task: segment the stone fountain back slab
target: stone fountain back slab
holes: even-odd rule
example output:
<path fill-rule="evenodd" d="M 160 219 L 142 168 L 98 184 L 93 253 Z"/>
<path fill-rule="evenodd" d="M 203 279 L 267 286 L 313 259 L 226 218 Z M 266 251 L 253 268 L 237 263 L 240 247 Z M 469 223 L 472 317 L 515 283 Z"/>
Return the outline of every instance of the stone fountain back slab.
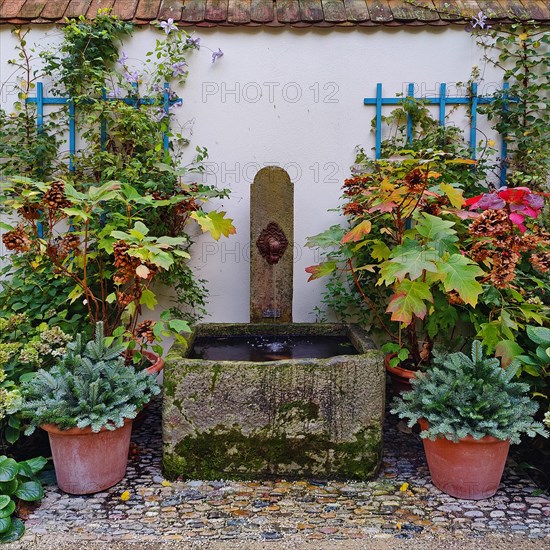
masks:
<path fill-rule="evenodd" d="M 385 390 L 385 374 L 382 354 L 377 351 L 365 332 L 355 326 L 324 324 L 297 324 L 279 325 L 245 324 L 241 325 L 205 324 L 197 327 L 188 340 L 188 346 L 175 346 L 166 358 L 164 375 L 163 430 L 163 470 L 167 478 L 224 479 L 254 479 L 266 476 L 335 479 L 370 479 L 375 475 L 381 461 Z M 347 335 L 358 351 L 359 355 L 342 355 L 324 359 L 293 359 L 269 362 L 229 361 L 215 361 L 187 358 L 196 336 L 224 336 L 253 334 L 306 335 Z"/>

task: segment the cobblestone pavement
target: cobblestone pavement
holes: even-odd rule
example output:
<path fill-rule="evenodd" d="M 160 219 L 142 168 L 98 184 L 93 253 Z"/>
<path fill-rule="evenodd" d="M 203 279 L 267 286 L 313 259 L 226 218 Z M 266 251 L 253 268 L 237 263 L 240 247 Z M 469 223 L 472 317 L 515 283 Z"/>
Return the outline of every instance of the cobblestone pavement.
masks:
<path fill-rule="evenodd" d="M 47 540 L 65 540 L 91 547 L 92 541 L 117 543 L 134 542 L 155 544 L 188 541 L 203 541 L 200 548 L 209 548 L 217 540 L 225 548 L 244 548 L 247 541 L 260 541 L 256 547 L 300 547 L 304 545 L 320 548 L 358 548 L 357 543 L 364 539 L 392 542 L 434 540 L 451 535 L 453 540 L 483 539 L 487 548 L 503 548 L 502 544 L 491 543 L 497 536 L 532 546 L 547 545 L 550 540 L 550 499 L 540 494 L 531 481 L 515 473 L 508 464 L 502 486 L 494 497 L 483 501 L 461 501 L 443 494 L 431 484 L 420 439 L 417 435 L 397 430 L 395 418 L 388 418 L 385 430 L 385 449 L 382 470 L 377 479 L 369 483 L 309 481 L 210 482 L 194 481 L 168 483 L 162 476 L 160 469 L 161 440 L 159 400 L 150 407 L 148 419 L 134 434 L 127 476 L 120 484 L 106 492 L 86 497 L 77 497 L 64 494 L 53 485 L 48 487 L 46 497 L 26 522 L 27 532 L 18 547 L 46 547 Z M 349 541 L 343 547 L 338 541 Z"/>

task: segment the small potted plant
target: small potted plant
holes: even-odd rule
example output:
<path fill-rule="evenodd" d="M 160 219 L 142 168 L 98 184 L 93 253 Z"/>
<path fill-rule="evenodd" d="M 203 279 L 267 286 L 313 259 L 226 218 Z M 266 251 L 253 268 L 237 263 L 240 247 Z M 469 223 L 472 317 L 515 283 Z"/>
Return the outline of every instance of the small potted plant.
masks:
<path fill-rule="evenodd" d="M 514 361 L 504 370 L 498 359 L 484 357 L 481 342 L 473 341 L 471 358 L 460 352 L 440 356 L 435 354 L 433 367 L 425 373 L 420 373 L 412 381 L 412 391 L 406 392 L 396 399 L 391 412 L 405 419 L 411 427 L 419 421 L 432 483 L 442 491 L 457 498 L 479 500 L 495 495 L 500 483 L 510 444 L 520 443 L 520 434 L 548 436 L 543 425 L 532 419 L 539 405 L 528 396 L 529 385 L 513 381 L 519 364 Z"/>
<path fill-rule="evenodd" d="M 88 494 L 101 491 L 118 483 L 125 475 L 133 419 L 141 408 L 160 390 L 153 377 L 144 371 L 126 367 L 122 354 L 125 346 L 104 336 L 102 322 L 97 322 L 94 340 L 84 343 L 83 335 L 77 336 L 74 342 L 68 344 L 67 352 L 49 371 L 39 370 L 36 375 L 22 386 L 23 403 L 21 412 L 31 422 L 26 432 L 30 435 L 38 426 L 48 432 L 59 487 L 65 492 L 73 494 Z"/>

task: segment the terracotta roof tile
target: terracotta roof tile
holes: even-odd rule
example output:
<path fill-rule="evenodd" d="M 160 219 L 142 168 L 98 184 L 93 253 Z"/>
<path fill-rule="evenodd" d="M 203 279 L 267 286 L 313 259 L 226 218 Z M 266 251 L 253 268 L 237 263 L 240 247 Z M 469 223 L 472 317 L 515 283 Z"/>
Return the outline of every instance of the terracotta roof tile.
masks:
<path fill-rule="evenodd" d="M 70 0 L 69 4 L 66 10 L 64 16 L 70 18 L 75 18 L 81 15 L 86 14 L 87 10 L 91 3 L 91 0 Z M 49 0 L 46 4 L 56 3 Z M 65 2 L 59 2 L 62 4 Z"/>
<path fill-rule="evenodd" d="M 153 20 L 157 19 L 157 17 L 160 5 L 160 0 L 140 0 L 135 14 L 135 18 L 136 22 L 140 22 L 140 20 L 147 21 Z"/>
<path fill-rule="evenodd" d="M 251 21 L 258 23 L 268 23 L 274 20 L 274 4 L 272 0 L 251 0 Z"/>
<path fill-rule="evenodd" d="M 251 18 L 250 16 L 251 0 L 232 0 L 228 6 L 228 13 L 227 18 L 228 22 L 235 24 L 245 24 L 250 23 Z"/>
<path fill-rule="evenodd" d="M 27 0 L 3 0 L 0 5 L 0 18 L 5 19 L 17 18 L 26 1 Z"/>
<path fill-rule="evenodd" d="M 114 13 L 123 19 L 140 24 L 172 18 L 182 26 L 210 27 L 215 26 L 255 26 L 332 27 L 375 26 L 379 25 L 398 26 L 446 25 L 452 23 L 465 23 L 467 18 L 481 11 L 493 21 L 509 22 L 513 18 L 550 24 L 550 1 L 543 0 L 417 0 L 412 4 L 406 0 L 0 0 L 0 24 L 13 24 L 63 22 L 64 18 L 82 15 L 92 18 L 99 8 L 112 8 Z"/>
<path fill-rule="evenodd" d="M 129 20 L 133 18 L 135 14 L 137 7 L 139 3 L 139 0 L 115 0 L 113 8 L 113 14 L 114 14 L 125 20 Z M 103 0 L 101 3 L 101 7 L 105 8 L 112 7 L 106 4 L 113 4 L 112 0 L 106 2 Z M 90 14 L 90 8 L 89 11 Z"/>
<path fill-rule="evenodd" d="M 174 21 L 178 21 L 182 19 L 183 2 L 180 0 L 162 0 L 159 10 L 158 15 L 158 19 L 162 20 L 166 20 L 170 18 L 174 20 Z M 189 11 L 193 11 L 194 6 L 198 1 L 202 6 L 204 12 L 204 2 L 201 0 L 193 0 L 190 2 L 186 2 L 186 4 L 191 4 L 191 7 L 186 11 L 186 15 L 188 15 Z M 189 18 L 185 16 L 184 20 L 189 20 Z M 203 20 L 202 16 L 199 20 Z"/>
<path fill-rule="evenodd" d="M 205 20 L 213 22 L 221 22 L 226 20 L 227 18 L 228 3 L 227 0 L 206 0 L 205 16 Z"/>
<path fill-rule="evenodd" d="M 301 20 L 307 23 L 313 23 L 323 21 L 324 17 L 323 7 L 321 1 L 321 0 L 299 0 Z"/>
<path fill-rule="evenodd" d="M 108 9 L 113 8 L 116 0 L 93 0 L 90 4 L 86 13 L 86 17 L 92 18 L 97 13 L 98 9 Z M 115 7 L 112 12 L 124 19 L 127 19 L 126 14 L 119 11 L 120 7 Z M 128 2 L 120 2 L 119 0 L 118 4 L 125 4 Z M 53 2 L 49 2 L 50 4 Z"/>
<path fill-rule="evenodd" d="M 370 17 L 368 9 L 365 0 L 344 0 L 345 7 L 348 21 L 353 23 L 360 22 L 369 21 Z"/>

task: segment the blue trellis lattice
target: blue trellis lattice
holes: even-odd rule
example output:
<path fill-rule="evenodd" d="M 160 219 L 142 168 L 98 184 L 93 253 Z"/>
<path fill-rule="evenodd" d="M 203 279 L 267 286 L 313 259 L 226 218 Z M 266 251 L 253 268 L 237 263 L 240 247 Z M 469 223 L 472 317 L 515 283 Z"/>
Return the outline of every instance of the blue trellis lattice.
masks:
<path fill-rule="evenodd" d="M 472 82 L 467 97 L 448 97 L 447 92 L 447 83 L 440 83 L 439 96 L 417 98 L 429 105 L 437 105 L 439 109 L 438 118 L 440 125 L 444 126 L 446 118 L 446 107 L 457 105 L 470 106 L 470 119 L 469 142 L 471 158 L 476 159 L 476 145 L 478 105 L 491 103 L 495 98 L 478 95 L 478 83 Z M 414 83 L 409 83 L 407 89 L 407 96 L 401 97 L 383 98 L 382 83 L 376 83 L 376 97 L 370 98 L 364 98 L 364 105 L 374 105 L 376 110 L 375 119 L 375 159 L 381 158 L 382 131 L 382 108 L 387 105 L 394 106 L 402 105 L 409 98 L 414 99 Z M 501 138 L 501 155 L 500 184 L 504 186 L 506 179 L 506 168 L 507 144 L 504 134 Z M 408 114 L 407 123 L 407 139 L 410 143 L 413 138 L 412 118 Z M 504 93 L 508 88 L 508 83 L 503 83 Z"/>

